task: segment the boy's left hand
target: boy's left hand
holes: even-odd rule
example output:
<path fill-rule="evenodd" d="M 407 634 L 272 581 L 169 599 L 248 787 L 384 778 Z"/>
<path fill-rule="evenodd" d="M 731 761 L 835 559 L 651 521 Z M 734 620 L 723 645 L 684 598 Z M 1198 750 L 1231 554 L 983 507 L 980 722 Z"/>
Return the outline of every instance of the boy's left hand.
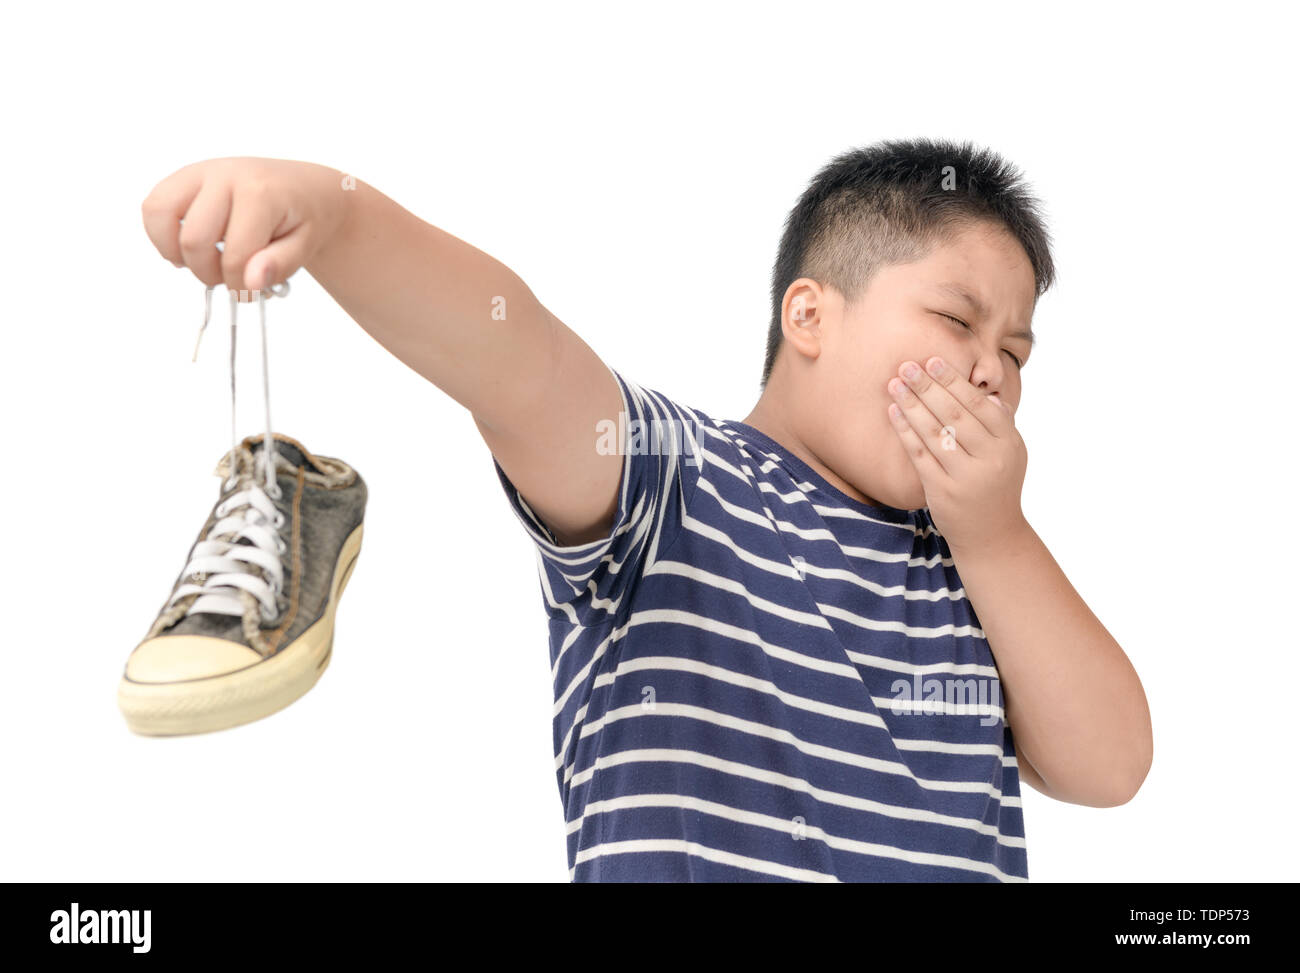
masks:
<path fill-rule="evenodd" d="M 888 391 L 901 414 L 890 408 L 890 421 L 921 480 L 932 519 L 951 549 L 973 550 L 993 546 L 1028 527 L 1019 503 L 1027 466 L 1027 449 L 1013 422 L 1009 407 L 973 386 L 937 355 L 921 362 L 903 362 Z M 908 378 L 904 371 L 910 363 L 921 369 L 916 378 Z M 902 397 L 893 393 L 900 386 Z"/>

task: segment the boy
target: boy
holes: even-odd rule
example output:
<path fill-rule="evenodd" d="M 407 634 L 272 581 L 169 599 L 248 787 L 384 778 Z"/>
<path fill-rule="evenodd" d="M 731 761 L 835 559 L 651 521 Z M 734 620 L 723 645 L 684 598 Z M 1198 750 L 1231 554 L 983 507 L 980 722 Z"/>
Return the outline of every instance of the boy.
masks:
<path fill-rule="evenodd" d="M 536 546 L 553 662 L 555 766 L 565 812 L 573 880 L 1011 881 L 1028 879 L 1019 780 L 1059 800 L 1100 807 L 1128 802 L 1151 766 L 1151 721 L 1141 683 L 1124 653 L 1076 593 L 1019 509 L 1027 453 L 1013 423 L 1033 342 L 1029 321 L 1053 274 L 1047 234 L 1015 171 L 990 151 L 920 139 L 846 152 L 820 171 L 790 214 L 773 275 L 773 310 L 760 400 L 744 421 L 715 421 L 611 370 L 502 263 L 415 217 L 361 181 L 318 165 L 265 159 L 219 159 L 186 167 L 157 186 L 143 205 L 146 230 L 165 258 L 231 290 L 265 289 L 303 267 L 381 344 L 468 409 L 487 444 L 512 508 Z"/>

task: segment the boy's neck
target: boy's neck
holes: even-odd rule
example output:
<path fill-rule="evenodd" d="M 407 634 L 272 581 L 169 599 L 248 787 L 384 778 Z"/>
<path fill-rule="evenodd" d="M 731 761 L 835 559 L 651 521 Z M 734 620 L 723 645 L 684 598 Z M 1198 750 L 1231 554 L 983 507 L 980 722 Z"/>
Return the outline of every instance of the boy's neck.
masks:
<path fill-rule="evenodd" d="M 805 463 L 832 485 L 851 498 L 873 506 L 882 506 L 879 502 L 869 497 L 840 477 L 820 460 L 806 444 L 789 423 L 781 410 L 773 409 L 770 396 L 764 392 L 748 416 L 741 421 L 762 433 Z"/>

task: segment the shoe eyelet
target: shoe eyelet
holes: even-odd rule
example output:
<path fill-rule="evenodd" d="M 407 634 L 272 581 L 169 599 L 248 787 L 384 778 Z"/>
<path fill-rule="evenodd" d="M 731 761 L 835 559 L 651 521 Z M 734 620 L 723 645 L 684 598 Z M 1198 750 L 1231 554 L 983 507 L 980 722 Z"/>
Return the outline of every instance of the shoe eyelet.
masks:
<path fill-rule="evenodd" d="M 274 499 L 282 499 L 283 492 L 277 483 L 272 485 L 268 490 L 268 495 Z"/>
<path fill-rule="evenodd" d="M 277 545 L 278 553 L 282 555 L 286 553 L 288 549 L 287 545 L 282 539 L 277 537 Z"/>
<path fill-rule="evenodd" d="M 281 512 L 277 511 L 274 524 L 277 529 L 283 527 L 286 521 L 284 514 Z"/>

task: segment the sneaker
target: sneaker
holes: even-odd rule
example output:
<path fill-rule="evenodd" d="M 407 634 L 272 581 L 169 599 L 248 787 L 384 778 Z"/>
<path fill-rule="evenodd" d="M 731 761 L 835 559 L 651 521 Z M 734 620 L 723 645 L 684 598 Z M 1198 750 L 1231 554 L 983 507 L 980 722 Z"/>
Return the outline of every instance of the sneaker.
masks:
<path fill-rule="evenodd" d="M 118 689 L 119 705 L 130 729 L 142 735 L 174 735 L 206 732 L 248 723 L 282 709 L 312 688 L 330 662 L 337 604 L 355 566 L 361 544 L 367 487 L 360 475 L 343 460 L 314 455 L 292 437 L 274 434 L 275 488 L 261 478 L 264 437 L 247 437 L 236 451 L 233 475 L 228 452 L 214 471 L 223 477 L 223 489 L 153 625 L 130 655 Z"/>
<path fill-rule="evenodd" d="M 223 478 L 221 492 L 152 626 L 130 655 L 118 688 L 118 703 L 130 729 L 143 735 L 174 735 L 207 732 L 246 723 L 274 713 L 305 694 L 317 681 L 331 659 L 336 606 L 353 570 L 360 548 L 367 487 L 357 472 L 343 460 L 311 454 L 298 440 L 271 431 L 264 292 L 256 292 L 261 328 L 266 434 L 238 441 L 235 435 L 236 295 L 231 293 L 231 446 L 214 471 Z M 200 341 L 210 318 L 212 288 L 207 288 Z M 288 294 L 287 282 L 270 289 L 274 297 Z"/>

